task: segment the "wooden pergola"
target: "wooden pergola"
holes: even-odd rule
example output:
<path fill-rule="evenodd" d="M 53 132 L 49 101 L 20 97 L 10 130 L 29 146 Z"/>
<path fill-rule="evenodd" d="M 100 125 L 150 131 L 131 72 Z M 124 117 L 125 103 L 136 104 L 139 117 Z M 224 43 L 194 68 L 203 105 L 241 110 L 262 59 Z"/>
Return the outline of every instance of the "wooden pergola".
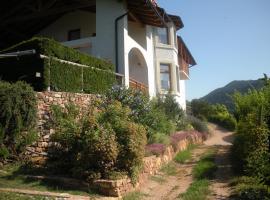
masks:
<path fill-rule="evenodd" d="M 96 12 L 96 0 L 24 0 L 20 1 L 16 0 L 9 0 L 3 2 L 0 8 L 0 50 L 19 42 L 30 38 L 44 28 L 55 21 L 66 13 L 76 10 L 83 10 L 91 12 Z M 129 13 L 129 19 L 153 26 L 164 27 L 167 22 L 173 22 L 177 29 L 183 28 L 183 24 L 180 17 L 167 14 L 164 9 L 158 7 L 149 0 L 126 0 Z"/>

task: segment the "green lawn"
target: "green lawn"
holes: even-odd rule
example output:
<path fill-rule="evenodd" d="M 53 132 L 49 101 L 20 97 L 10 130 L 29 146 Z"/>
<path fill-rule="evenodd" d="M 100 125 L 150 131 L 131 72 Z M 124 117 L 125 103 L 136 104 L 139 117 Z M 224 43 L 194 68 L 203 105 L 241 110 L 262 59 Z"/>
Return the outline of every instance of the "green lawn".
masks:
<path fill-rule="evenodd" d="M 37 196 L 33 196 L 21 194 L 6 192 L 0 192 L 0 200 L 53 200 L 55 199 L 51 197 Z"/>
<path fill-rule="evenodd" d="M 83 191 L 78 188 L 72 188 L 63 186 L 60 182 L 44 180 L 35 180 L 28 178 L 22 173 L 20 169 L 21 165 L 19 164 L 15 164 L 7 166 L 6 166 L 0 170 L 0 188 L 9 188 L 24 189 L 42 191 L 46 191 L 64 193 L 68 193 L 76 195 L 85 195 L 87 196 L 92 195 L 96 195 L 91 191 L 89 189 L 89 192 Z"/>

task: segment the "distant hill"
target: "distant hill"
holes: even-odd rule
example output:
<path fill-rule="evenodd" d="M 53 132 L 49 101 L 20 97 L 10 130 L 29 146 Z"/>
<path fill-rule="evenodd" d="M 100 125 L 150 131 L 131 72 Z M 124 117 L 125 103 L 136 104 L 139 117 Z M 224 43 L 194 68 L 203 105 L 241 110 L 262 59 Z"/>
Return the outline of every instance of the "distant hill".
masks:
<path fill-rule="evenodd" d="M 240 81 L 233 81 L 221 88 L 216 89 L 211 92 L 205 96 L 200 99 L 206 101 L 211 104 L 216 104 L 218 103 L 223 104 L 227 106 L 229 110 L 232 110 L 233 108 L 233 103 L 231 98 L 229 97 L 236 91 L 237 91 L 243 94 L 247 92 L 248 92 L 248 90 L 253 88 L 258 89 L 262 88 L 264 83 L 263 82 L 262 80 L 242 80 Z"/>

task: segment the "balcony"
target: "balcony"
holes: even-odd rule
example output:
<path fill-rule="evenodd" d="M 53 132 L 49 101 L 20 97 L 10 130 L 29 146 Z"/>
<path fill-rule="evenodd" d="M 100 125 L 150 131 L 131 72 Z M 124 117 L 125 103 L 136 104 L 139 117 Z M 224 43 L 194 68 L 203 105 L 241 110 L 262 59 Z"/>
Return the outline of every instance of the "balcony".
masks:
<path fill-rule="evenodd" d="M 91 55 L 93 50 L 93 42 L 94 44 L 95 37 L 87 37 L 79 39 L 63 42 L 62 43 L 63 45 L 73 48 L 80 51 L 84 53 L 86 53 Z"/>
<path fill-rule="evenodd" d="M 129 78 L 129 87 L 133 89 L 142 91 L 144 94 L 148 94 L 148 86 L 131 78 Z"/>
<path fill-rule="evenodd" d="M 142 91 L 144 94 L 148 95 L 148 86 L 134 79 L 130 78 L 129 79 L 129 87 L 133 89 Z M 117 84 L 125 86 L 123 85 L 125 85 L 124 82 L 125 78 L 124 80 L 124 76 L 123 74 L 115 73 L 116 75 Z"/>

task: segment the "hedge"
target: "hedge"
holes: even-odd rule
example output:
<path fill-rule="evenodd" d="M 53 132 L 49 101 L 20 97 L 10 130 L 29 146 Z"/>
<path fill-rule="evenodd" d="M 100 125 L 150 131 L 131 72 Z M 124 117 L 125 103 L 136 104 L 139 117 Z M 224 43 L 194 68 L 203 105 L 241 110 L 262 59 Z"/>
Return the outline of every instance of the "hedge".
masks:
<path fill-rule="evenodd" d="M 115 83 L 115 79 L 114 68 L 112 64 L 103 60 L 79 52 L 71 48 L 62 45 L 54 40 L 46 38 L 39 38 L 35 37 L 27 41 L 24 41 L 5 50 L 0 53 L 35 49 L 37 54 L 42 54 L 48 57 L 42 59 L 38 56 L 35 55 L 19 57 L 18 59 L 14 58 L 8 58 L 0 59 L 0 69 L 1 79 L 11 82 L 14 82 L 18 80 L 23 80 L 33 86 L 35 90 L 42 91 L 50 87 L 51 90 L 58 91 L 75 92 L 98 93 L 102 93 L 109 88 Z M 62 62 L 59 60 L 63 60 L 88 66 L 90 67 L 85 67 L 71 64 L 71 63 Z M 41 77 L 36 77 L 36 72 L 41 72 Z"/>
<path fill-rule="evenodd" d="M 8 48 L 2 51 L 0 51 L 0 53 L 9 52 L 19 51 L 24 50 L 29 50 L 34 49 L 36 50 L 38 54 L 42 54 L 51 57 L 55 57 L 63 60 L 67 60 L 73 62 L 97 68 L 107 70 L 114 70 L 114 66 L 110 63 L 100 59 L 94 57 L 87 54 L 82 53 L 74 49 L 67 47 L 52 39 L 40 37 L 33 37 L 32 39 L 25 41 L 22 42 Z"/>

